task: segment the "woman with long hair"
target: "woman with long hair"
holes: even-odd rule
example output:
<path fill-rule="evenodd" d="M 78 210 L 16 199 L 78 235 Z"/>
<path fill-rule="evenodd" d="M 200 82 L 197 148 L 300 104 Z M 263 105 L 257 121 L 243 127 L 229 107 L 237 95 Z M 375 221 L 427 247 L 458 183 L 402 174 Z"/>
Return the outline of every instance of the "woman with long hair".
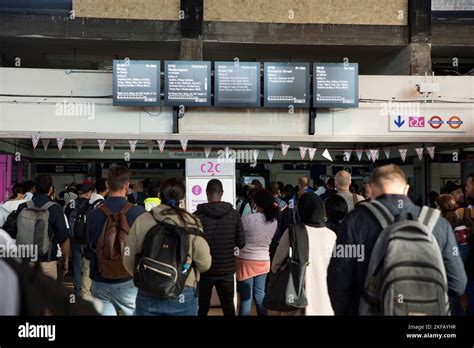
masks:
<path fill-rule="evenodd" d="M 200 220 L 182 208 L 185 195 L 185 185 L 174 177 L 163 182 L 160 187 L 160 194 L 161 204 L 155 207 L 149 212 L 140 216 L 135 222 L 131 228 L 127 243 L 130 252 L 124 256 L 124 266 L 132 276 L 135 268 L 135 258 L 142 250 L 145 237 L 152 228 L 159 223 L 177 226 L 183 228 L 188 232 L 189 252 L 186 267 L 182 272 L 188 272 L 185 282 L 185 286 L 180 295 L 175 298 L 159 298 L 139 288 L 136 300 L 136 315 L 178 315 L 195 316 L 198 312 L 198 300 L 197 287 L 201 273 L 207 271 L 211 265 L 211 258 L 209 246 L 202 235 L 203 231 Z"/>
<path fill-rule="evenodd" d="M 240 296 L 240 315 L 245 316 L 250 314 L 251 307 L 253 298 L 255 301 L 258 315 L 267 315 L 267 312 L 263 305 L 263 301 L 265 294 L 265 286 L 267 274 L 270 269 L 270 257 L 269 248 L 273 237 L 276 231 L 280 209 L 271 191 L 264 189 L 255 191 L 252 196 L 252 207 L 255 213 L 243 217 L 242 221 L 246 243 L 244 248 L 240 249 L 237 259 L 237 270 L 236 275 L 238 283 L 237 285 Z"/>

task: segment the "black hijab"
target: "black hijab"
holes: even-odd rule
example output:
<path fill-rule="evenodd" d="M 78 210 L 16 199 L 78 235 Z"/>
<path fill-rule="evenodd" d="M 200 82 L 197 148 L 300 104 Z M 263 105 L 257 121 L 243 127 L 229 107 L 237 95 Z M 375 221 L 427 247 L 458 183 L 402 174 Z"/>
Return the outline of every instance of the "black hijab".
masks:
<path fill-rule="evenodd" d="M 315 193 L 311 192 L 307 192 L 299 198 L 297 207 L 300 218 L 301 223 L 309 226 L 318 228 L 326 226 L 323 220 L 324 215 L 323 206 L 321 200 Z"/>

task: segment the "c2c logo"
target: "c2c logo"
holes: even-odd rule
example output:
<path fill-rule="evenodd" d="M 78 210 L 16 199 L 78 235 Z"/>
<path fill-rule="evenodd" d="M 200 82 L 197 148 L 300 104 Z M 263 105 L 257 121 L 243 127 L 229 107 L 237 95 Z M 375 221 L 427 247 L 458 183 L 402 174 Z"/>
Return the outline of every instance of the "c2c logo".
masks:
<path fill-rule="evenodd" d="M 222 164 L 216 164 L 212 162 L 206 162 L 208 163 L 203 163 L 200 168 L 201 172 L 210 174 L 210 176 L 215 176 L 215 175 L 220 173 L 220 165 Z"/>

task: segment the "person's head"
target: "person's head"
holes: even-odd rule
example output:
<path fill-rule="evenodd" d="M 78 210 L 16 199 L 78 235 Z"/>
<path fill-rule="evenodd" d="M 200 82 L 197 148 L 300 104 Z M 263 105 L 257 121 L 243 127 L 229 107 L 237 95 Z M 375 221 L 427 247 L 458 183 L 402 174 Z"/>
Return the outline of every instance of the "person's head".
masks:
<path fill-rule="evenodd" d="M 309 186 L 309 177 L 305 176 L 303 176 L 298 179 L 298 185 L 300 190 L 305 189 Z"/>
<path fill-rule="evenodd" d="M 93 188 L 90 184 L 86 183 L 82 183 L 84 184 L 78 184 L 77 187 L 77 191 L 79 198 L 83 198 L 89 200 L 90 200 L 92 194 L 92 190 Z"/>
<path fill-rule="evenodd" d="M 124 166 L 117 165 L 111 168 L 108 173 L 107 184 L 108 189 L 111 196 L 116 196 L 125 197 L 128 191 L 130 183 L 130 172 L 128 168 Z"/>
<path fill-rule="evenodd" d="M 34 182 L 34 186 L 36 190 L 36 193 L 41 194 L 45 194 L 49 195 L 51 193 L 52 189 L 52 179 L 51 175 L 47 174 L 41 174 L 37 175 Z"/>
<path fill-rule="evenodd" d="M 147 198 L 155 198 L 159 196 L 159 186 L 160 186 L 157 181 L 151 180 L 147 184 L 147 190 L 146 192 Z"/>
<path fill-rule="evenodd" d="M 257 179 L 254 179 L 251 183 L 251 188 L 259 190 L 263 188 L 263 186 L 261 182 Z"/>
<path fill-rule="evenodd" d="M 283 197 L 290 198 L 294 195 L 294 189 L 292 185 L 288 184 L 287 185 L 286 184 L 281 192 Z"/>
<path fill-rule="evenodd" d="M 368 182 L 364 182 L 362 186 L 362 195 L 367 199 L 372 199 L 372 190 L 370 184 Z"/>
<path fill-rule="evenodd" d="M 12 194 L 10 198 L 10 200 L 20 200 L 24 199 L 25 193 L 26 193 L 25 189 L 25 185 L 21 183 L 17 183 L 13 185 L 12 190 Z"/>
<path fill-rule="evenodd" d="M 348 213 L 348 207 L 347 202 L 342 196 L 338 195 L 331 195 L 325 200 L 324 205 L 327 219 L 333 221 L 341 222 Z"/>
<path fill-rule="evenodd" d="M 208 202 L 220 202 L 222 198 L 223 194 L 223 186 L 221 181 L 217 179 L 211 179 L 208 183 L 206 189 L 206 191 Z"/>
<path fill-rule="evenodd" d="M 134 185 L 133 187 L 135 192 L 144 192 L 144 188 L 143 183 L 142 181 L 137 181 Z"/>
<path fill-rule="evenodd" d="M 357 184 L 354 182 L 352 182 L 350 186 L 349 191 L 352 193 L 358 194 L 359 192 L 359 188 L 358 184 Z"/>
<path fill-rule="evenodd" d="M 159 194 L 162 204 L 164 204 L 173 207 L 179 207 L 184 199 L 186 190 L 185 189 L 185 185 L 179 180 L 175 178 L 171 178 L 162 182 L 160 187 Z"/>
<path fill-rule="evenodd" d="M 25 193 L 27 192 L 34 193 L 32 194 L 36 193 L 35 184 L 35 182 L 31 180 L 28 180 L 24 182 L 25 189 Z"/>
<path fill-rule="evenodd" d="M 437 202 L 443 216 L 450 212 L 454 212 L 458 207 L 456 202 L 454 196 L 450 194 L 442 194 L 437 198 Z"/>
<path fill-rule="evenodd" d="M 430 207 L 436 208 L 437 202 L 438 196 L 439 198 L 439 193 L 435 191 L 432 191 L 428 193 L 428 199 Z"/>
<path fill-rule="evenodd" d="M 469 174 L 465 187 L 465 189 L 466 199 L 469 200 L 472 198 L 470 197 L 474 197 L 474 172 L 473 172 Z"/>
<path fill-rule="evenodd" d="M 100 178 L 96 180 L 95 185 L 96 193 L 104 197 L 106 196 L 108 192 L 107 185 L 107 179 L 105 178 Z"/>
<path fill-rule="evenodd" d="M 336 178 L 332 177 L 328 179 L 326 185 L 327 189 L 335 189 L 335 179 Z"/>
<path fill-rule="evenodd" d="M 460 206 L 464 203 L 464 193 L 462 187 L 453 182 L 448 182 L 450 183 L 447 183 L 443 193 L 447 194 L 451 194 L 454 198 L 457 204 Z"/>
<path fill-rule="evenodd" d="M 307 192 L 302 195 L 299 200 L 297 206 L 298 212 L 300 217 L 300 221 L 304 224 L 314 227 L 324 227 L 325 225 L 323 219 L 324 215 L 323 206 L 320 198 L 315 194 L 311 192 Z"/>
<path fill-rule="evenodd" d="M 278 181 L 279 190 L 281 191 L 284 187 L 284 183 L 280 181 Z"/>
<path fill-rule="evenodd" d="M 252 197 L 252 201 L 253 207 L 256 211 L 264 214 L 267 222 L 271 222 L 278 218 L 280 209 L 271 191 L 265 189 L 261 189 L 254 192 Z"/>
<path fill-rule="evenodd" d="M 314 188 L 317 189 L 320 187 L 323 187 L 324 185 L 324 181 L 321 179 L 317 179 L 315 180 L 314 181 Z"/>
<path fill-rule="evenodd" d="M 382 166 L 377 168 L 372 172 L 370 177 L 369 182 L 372 192 L 372 198 L 374 199 L 384 194 L 390 194 L 407 195 L 409 190 L 409 186 L 405 175 L 403 171 L 397 166 L 393 164 Z"/>
<path fill-rule="evenodd" d="M 270 191 L 272 192 L 275 197 L 278 197 L 280 193 L 280 189 L 278 183 L 276 182 L 271 182 L 269 186 Z"/>
<path fill-rule="evenodd" d="M 335 188 L 339 191 L 349 191 L 349 190 L 351 183 L 351 174 L 344 170 L 340 170 L 342 171 L 337 172 L 335 176 Z"/>

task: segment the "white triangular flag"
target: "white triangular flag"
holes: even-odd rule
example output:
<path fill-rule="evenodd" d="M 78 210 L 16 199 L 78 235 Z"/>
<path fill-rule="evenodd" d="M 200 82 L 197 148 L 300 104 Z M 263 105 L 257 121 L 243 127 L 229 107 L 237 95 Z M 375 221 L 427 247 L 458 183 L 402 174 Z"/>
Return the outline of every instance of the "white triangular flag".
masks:
<path fill-rule="evenodd" d="M 266 151 L 270 162 L 272 162 L 274 156 L 275 150 L 276 149 L 267 149 Z"/>
<path fill-rule="evenodd" d="M 154 146 L 154 141 L 152 140 L 148 140 L 147 143 L 148 150 L 150 154 L 152 153 Z"/>
<path fill-rule="evenodd" d="M 423 158 L 423 156 L 424 148 L 415 148 L 415 150 L 419 159 L 422 160 Z"/>
<path fill-rule="evenodd" d="M 50 139 L 41 139 L 43 146 L 45 151 L 47 151 L 48 145 L 49 147 Z"/>
<path fill-rule="evenodd" d="M 374 162 L 378 159 L 379 149 L 372 149 L 370 150 L 371 158 L 372 162 Z"/>
<path fill-rule="evenodd" d="M 209 158 L 209 156 L 212 150 L 212 147 L 210 146 L 205 146 L 204 149 L 205 154 L 206 158 Z"/>
<path fill-rule="evenodd" d="M 371 154 L 370 149 L 366 149 L 365 152 L 367 156 L 368 159 L 371 160 Z"/>
<path fill-rule="evenodd" d="M 129 140 L 130 149 L 132 153 L 134 153 L 136 149 L 137 141 L 138 140 Z"/>
<path fill-rule="evenodd" d="M 433 160 L 435 155 L 435 146 L 430 146 L 432 147 L 427 147 L 427 150 L 431 159 Z"/>
<path fill-rule="evenodd" d="M 282 149 L 282 153 L 283 157 L 287 157 L 286 156 L 290 147 L 290 145 L 288 144 L 283 144 L 283 142 L 281 145 Z"/>
<path fill-rule="evenodd" d="M 407 153 L 407 149 L 399 149 L 399 151 L 402 161 L 405 162 L 406 157 Z"/>
<path fill-rule="evenodd" d="M 79 139 L 75 139 L 75 142 L 78 149 L 78 152 L 81 152 L 84 141 L 85 140 Z"/>
<path fill-rule="evenodd" d="M 186 152 L 188 143 L 188 139 L 182 139 L 180 140 L 181 146 L 184 152 Z"/>
<path fill-rule="evenodd" d="M 37 146 L 39 142 L 41 136 L 39 135 L 32 135 L 32 144 L 34 149 L 36 149 Z"/>
<path fill-rule="evenodd" d="M 158 145 L 159 147 L 160 153 L 163 153 L 166 141 L 167 140 L 161 139 L 163 140 L 157 140 Z"/>
<path fill-rule="evenodd" d="M 300 151 L 300 154 L 301 160 L 304 160 L 306 153 L 308 149 L 307 147 L 299 147 Z"/>
<path fill-rule="evenodd" d="M 87 167 L 88 165 L 88 170 L 91 170 L 92 168 L 92 163 L 88 162 Z"/>
<path fill-rule="evenodd" d="M 332 162 L 333 160 L 328 150 L 326 148 L 322 155 L 325 158 Z"/>
<path fill-rule="evenodd" d="M 317 150 L 316 148 L 308 148 L 308 152 L 310 160 L 313 161 L 315 155 Z"/>
<path fill-rule="evenodd" d="M 362 150 L 355 150 L 358 160 L 361 161 L 362 157 L 364 151 Z"/>
<path fill-rule="evenodd" d="M 383 148 L 384 153 L 387 159 L 388 159 L 390 158 L 391 148 Z"/>
<path fill-rule="evenodd" d="M 116 141 L 114 140 L 109 140 L 109 146 L 112 152 L 113 152 L 116 145 Z"/>
<path fill-rule="evenodd" d="M 56 139 L 58 150 L 61 151 L 63 147 L 65 140 L 65 138 L 63 137 L 57 137 Z"/>
<path fill-rule="evenodd" d="M 102 152 L 103 152 L 105 148 L 105 145 L 107 140 L 97 140 L 98 142 L 99 148 L 101 153 Z"/>
<path fill-rule="evenodd" d="M 131 162 L 129 161 L 126 162 L 128 168 L 130 168 L 131 164 Z"/>
<path fill-rule="evenodd" d="M 177 167 L 179 170 L 180 166 L 180 162 L 177 162 Z"/>
<path fill-rule="evenodd" d="M 103 170 L 105 163 L 104 162 L 100 162 L 100 165 Z"/>
<path fill-rule="evenodd" d="M 345 152 L 344 150 L 343 157 L 343 161 L 348 162 L 349 162 L 351 157 L 352 151 L 353 150 L 346 150 Z"/>
<path fill-rule="evenodd" d="M 163 169 L 163 163 L 161 162 L 159 164 L 161 169 L 162 167 Z"/>
<path fill-rule="evenodd" d="M 149 166 L 149 163 L 147 162 L 145 162 L 145 166 L 148 170 Z"/>

